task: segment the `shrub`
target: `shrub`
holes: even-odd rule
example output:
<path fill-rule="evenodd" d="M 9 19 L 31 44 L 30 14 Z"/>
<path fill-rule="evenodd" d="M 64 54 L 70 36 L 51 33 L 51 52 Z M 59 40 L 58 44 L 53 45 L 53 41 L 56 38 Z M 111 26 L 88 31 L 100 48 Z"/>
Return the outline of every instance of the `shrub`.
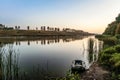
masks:
<path fill-rule="evenodd" d="M 110 47 L 110 48 L 105 49 L 103 52 L 107 54 L 112 54 L 116 52 L 115 48 L 114 47 Z"/>
<path fill-rule="evenodd" d="M 118 46 L 115 46 L 115 49 L 117 53 L 120 53 L 120 45 L 116 45 Z"/>
<path fill-rule="evenodd" d="M 120 34 L 116 34 L 115 37 L 118 39 L 120 39 Z"/>
<path fill-rule="evenodd" d="M 118 42 L 117 38 L 113 37 L 110 37 L 106 38 L 101 39 L 103 40 L 105 45 L 107 44 L 111 46 L 112 45 L 116 45 Z"/>
<path fill-rule="evenodd" d="M 102 65 L 106 65 L 106 67 L 109 67 L 110 64 L 108 63 L 110 63 L 109 58 L 110 60 L 111 56 L 110 54 L 101 53 L 99 60 Z"/>
<path fill-rule="evenodd" d="M 110 61 L 114 62 L 114 66 L 116 67 L 120 67 L 120 54 L 118 53 L 114 53 L 116 54 L 113 54 L 110 60 Z"/>

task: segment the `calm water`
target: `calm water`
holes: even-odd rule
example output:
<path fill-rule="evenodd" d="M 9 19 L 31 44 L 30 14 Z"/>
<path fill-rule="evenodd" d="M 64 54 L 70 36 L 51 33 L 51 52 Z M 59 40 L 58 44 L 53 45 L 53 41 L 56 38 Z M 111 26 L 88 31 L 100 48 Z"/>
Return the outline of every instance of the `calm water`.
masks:
<path fill-rule="evenodd" d="M 23 71 L 27 73 L 25 74 L 35 74 L 42 73 L 40 74 L 44 76 L 43 77 L 47 76 L 48 77 L 62 77 L 66 75 L 66 72 L 70 70 L 71 69 L 71 65 L 73 60 L 80 60 L 84 61 L 86 65 L 86 69 L 88 69 L 92 63 L 96 61 L 98 58 L 98 54 L 102 47 L 103 42 L 100 41 L 94 38 L 94 36 L 92 36 L 90 37 L 73 38 L 55 38 L 45 39 L 27 40 L 11 40 L 11 42 L 6 40 L 6 42 L 2 42 L 1 40 L 1 49 L 4 49 L 4 57 L 9 56 L 9 52 L 11 51 L 13 52 L 12 55 L 14 60 L 11 61 L 14 65 L 15 61 L 16 61 L 19 68 L 19 73 Z M 89 50 L 90 39 L 92 39 L 94 41 L 93 46 L 93 53 L 90 53 Z M 7 61 L 5 57 L 4 59 L 5 59 L 4 64 L 4 68 L 5 66 L 5 61 Z"/>

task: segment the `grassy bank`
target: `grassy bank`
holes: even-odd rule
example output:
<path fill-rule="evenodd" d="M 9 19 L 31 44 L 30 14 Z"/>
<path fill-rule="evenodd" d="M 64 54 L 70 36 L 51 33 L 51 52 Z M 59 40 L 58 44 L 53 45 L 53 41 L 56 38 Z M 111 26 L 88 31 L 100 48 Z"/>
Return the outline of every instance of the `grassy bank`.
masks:
<path fill-rule="evenodd" d="M 120 80 L 120 41 L 119 43 L 120 39 L 115 36 L 100 35 L 95 37 L 97 37 L 97 38 L 104 41 L 104 49 L 100 52 L 99 59 L 99 63 L 105 68 L 111 72 L 111 79 L 109 80 Z"/>
<path fill-rule="evenodd" d="M 106 48 L 110 48 L 108 47 L 114 46 L 118 44 L 120 44 L 120 39 L 115 36 L 107 35 L 96 35 L 95 37 L 104 42 L 104 43 L 103 47 Z"/>
<path fill-rule="evenodd" d="M 110 71 L 112 76 L 111 79 L 114 80 L 120 80 L 120 45 L 115 45 L 117 46 L 113 46 L 105 49 L 100 53 L 99 60 L 100 64 Z"/>

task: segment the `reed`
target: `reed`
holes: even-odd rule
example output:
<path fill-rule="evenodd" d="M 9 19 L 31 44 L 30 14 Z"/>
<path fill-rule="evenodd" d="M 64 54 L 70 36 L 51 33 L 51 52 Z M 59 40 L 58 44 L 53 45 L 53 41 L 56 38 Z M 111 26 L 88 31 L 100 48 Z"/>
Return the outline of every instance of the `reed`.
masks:
<path fill-rule="evenodd" d="M 19 65 L 18 60 L 19 58 L 17 57 L 19 57 L 17 53 L 15 53 L 12 45 L 10 43 L 8 50 L 4 49 L 5 48 L 0 48 L 0 80 L 18 80 L 19 70 L 19 66 L 18 63 Z"/>

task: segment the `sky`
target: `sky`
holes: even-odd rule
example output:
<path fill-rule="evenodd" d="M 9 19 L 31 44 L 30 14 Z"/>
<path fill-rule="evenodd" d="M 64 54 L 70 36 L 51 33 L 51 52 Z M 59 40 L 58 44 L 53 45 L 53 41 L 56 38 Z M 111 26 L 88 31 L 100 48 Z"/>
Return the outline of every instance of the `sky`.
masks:
<path fill-rule="evenodd" d="M 36 27 L 40 28 L 40 26 L 46 26 L 63 28 L 70 28 L 83 30 L 88 32 L 97 33 L 103 33 L 108 24 L 115 20 L 115 18 L 120 12 L 120 0 L 0 0 L 0 23 L 9 26 L 14 26 L 18 25 L 22 27 L 20 28 L 26 29 L 28 25 L 29 25 L 31 29 L 35 29 Z"/>

